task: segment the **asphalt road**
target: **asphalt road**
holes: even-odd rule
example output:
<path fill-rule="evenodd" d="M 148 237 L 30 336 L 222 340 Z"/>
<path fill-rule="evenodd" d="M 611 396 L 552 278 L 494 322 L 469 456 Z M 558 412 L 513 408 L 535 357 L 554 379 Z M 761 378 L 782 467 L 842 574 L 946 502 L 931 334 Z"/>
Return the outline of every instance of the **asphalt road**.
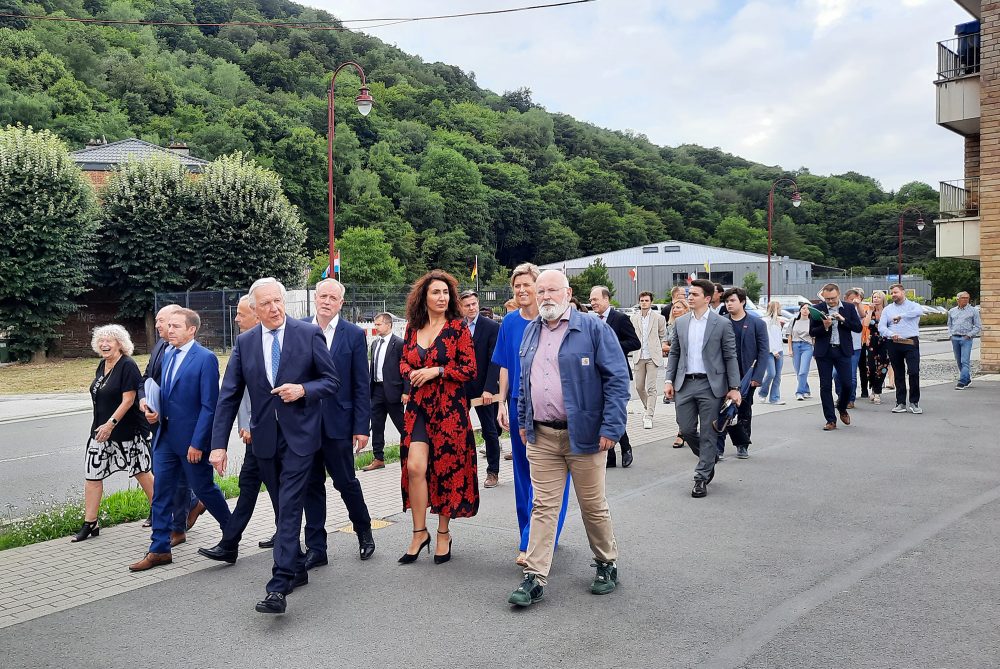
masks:
<path fill-rule="evenodd" d="M 512 485 L 483 491 L 480 514 L 453 524 L 454 559 L 436 566 L 425 556 L 408 567 L 395 563 L 411 536 L 408 516 L 392 516 L 393 526 L 375 532 L 379 549 L 370 563 L 357 562 L 355 537 L 335 532 L 330 535 L 331 565 L 311 572 L 311 582 L 290 596 L 288 615 L 268 618 L 253 611 L 271 567 L 266 553 L 0 630 L 5 667 L 307 667 L 650 667 L 803 668 L 1000 667 L 1000 638 L 995 631 L 1000 587 L 995 566 L 1000 529 L 1000 470 L 993 417 L 1000 395 L 1000 382 L 978 382 L 961 394 L 945 383 L 924 389 L 924 416 L 889 414 L 889 406 L 859 405 L 852 425 L 825 434 L 819 405 L 791 406 L 756 417 L 750 460 L 722 462 L 705 500 L 689 497 L 694 456 L 668 447 L 670 439 L 636 448 L 636 466 L 608 471 L 608 490 L 620 552 L 620 588 L 606 597 L 590 596 L 591 558 L 577 508 L 573 504 L 543 602 L 525 610 L 512 609 L 505 600 L 520 578 L 513 561 L 516 537 Z"/>

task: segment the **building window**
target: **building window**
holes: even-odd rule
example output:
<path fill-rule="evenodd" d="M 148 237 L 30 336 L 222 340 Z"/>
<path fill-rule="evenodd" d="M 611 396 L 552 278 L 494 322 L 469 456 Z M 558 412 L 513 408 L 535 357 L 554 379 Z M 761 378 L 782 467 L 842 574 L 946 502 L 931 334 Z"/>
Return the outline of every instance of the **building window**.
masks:
<path fill-rule="evenodd" d="M 654 246 L 647 246 L 642 248 L 642 252 L 645 253 L 657 253 L 658 249 L 658 247 Z"/>
<path fill-rule="evenodd" d="M 680 252 L 682 248 L 678 245 L 667 245 L 663 247 L 663 251 L 666 252 Z"/>

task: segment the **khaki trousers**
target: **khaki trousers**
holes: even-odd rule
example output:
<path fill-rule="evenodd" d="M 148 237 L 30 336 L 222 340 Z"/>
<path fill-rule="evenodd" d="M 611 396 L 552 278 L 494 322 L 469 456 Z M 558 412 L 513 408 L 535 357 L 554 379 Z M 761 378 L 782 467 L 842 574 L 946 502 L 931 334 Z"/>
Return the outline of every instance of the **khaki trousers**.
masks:
<path fill-rule="evenodd" d="M 535 443 L 526 443 L 526 451 L 534 493 L 534 497 L 526 561 L 525 574 L 535 574 L 539 583 L 545 586 L 552 562 L 558 518 L 566 483 L 567 471 L 572 474 L 572 480 L 591 549 L 596 559 L 606 563 L 616 561 L 618 553 L 605 489 L 606 453 L 574 454 L 570 453 L 569 432 L 541 426 L 536 423 L 534 431 Z"/>
<path fill-rule="evenodd" d="M 640 401 L 643 405 L 645 410 L 645 417 L 652 419 L 653 417 L 658 397 L 657 390 L 657 382 L 658 368 L 652 359 L 642 359 L 635 362 L 634 377 L 636 390 Z"/>

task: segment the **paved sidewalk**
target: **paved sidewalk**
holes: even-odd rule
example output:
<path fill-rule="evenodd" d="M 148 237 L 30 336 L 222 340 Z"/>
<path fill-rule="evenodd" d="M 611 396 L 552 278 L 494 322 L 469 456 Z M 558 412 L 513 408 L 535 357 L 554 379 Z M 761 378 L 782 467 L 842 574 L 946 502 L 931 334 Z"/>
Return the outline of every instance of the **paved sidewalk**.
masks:
<path fill-rule="evenodd" d="M 0 395 L 0 424 L 38 418 L 89 412 L 93 409 L 90 395 L 86 393 L 65 393 L 62 394 L 4 395 Z"/>

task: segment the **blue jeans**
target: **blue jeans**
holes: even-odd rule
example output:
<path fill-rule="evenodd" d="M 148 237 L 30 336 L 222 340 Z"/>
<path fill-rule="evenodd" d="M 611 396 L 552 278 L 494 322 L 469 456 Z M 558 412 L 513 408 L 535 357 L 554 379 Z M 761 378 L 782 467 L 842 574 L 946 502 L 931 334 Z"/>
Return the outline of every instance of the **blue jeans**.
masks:
<path fill-rule="evenodd" d="M 810 394 L 810 389 L 808 381 L 808 376 L 813 355 L 813 345 L 805 342 L 793 342 L 793 365 L 798 381 L 796 393 L 801 395 Z"/>
<path fill-rule="evenodd" d="M 952 336 L 951 340 L 956 363 L 960 371 L 960 375 L 958 383 L 962 385 L 968 385 L 971 381 L 971 371 L 970 364 L 973 345 L 973 339 L 962 336 Z"/>
<path fill-rule="evenodd" d="M 861 353 L 861 348 L 854 350 L 850 360 L 851 377 L 848 396 L 848 401 L 853 403 L 856 399 L 856 395 L 858 386 L 858 369 Z M 834 367 L 833 376 L 836 392 L 839 397 L 844 391 L 836 368 Z"/>
<path fill-rule="evenodd" d="M 783 361 L 783 352 L 779 352 L 775 355 L 767 355 L 767 370 L 761 386 L 759 390 L 759 397 L 765 401 L 776 402 L 780 400 L 780 384 Z"/>

